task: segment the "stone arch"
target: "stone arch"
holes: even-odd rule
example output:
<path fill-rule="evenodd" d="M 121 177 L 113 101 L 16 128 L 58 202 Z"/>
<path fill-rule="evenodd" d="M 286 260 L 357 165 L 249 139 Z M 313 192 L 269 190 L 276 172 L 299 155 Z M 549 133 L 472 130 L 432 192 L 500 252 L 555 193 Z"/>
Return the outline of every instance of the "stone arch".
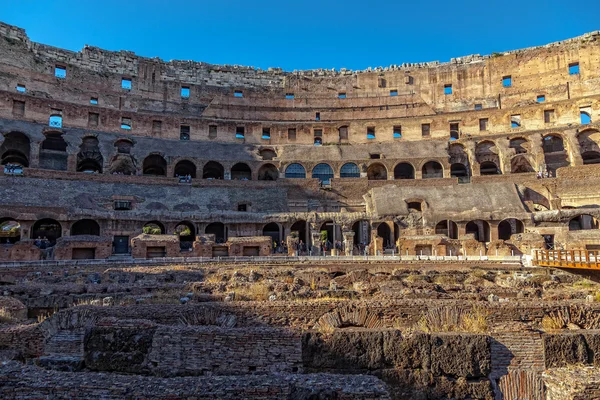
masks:
<path fill-rule="evenodd" d="M 568 223 L 569 231 L 571 231 L 597 229 L 599 228 L 599 224 L 597 219 L 593 216 L 588 214 L 582 214 L 572 218 Z"/>
<path fill-rule="evenodd" d="M 515 154 L 523 154 L 528 153 L 528 151 L 529 143 L 527 139 L 523 137 L 514 137 L 516 138 L 511 138 L 509 142 L 509 148 L 513 149 L 515 150 Z"/>
<path fill-rule="evenodd" d="M 466 234 L 473 234 L 475 239 L 480 242 L 490 242 L 490 226 L 488 222 L 481 220 L 474 220 L 470 221 L 466 224 L 465 231 Z"/>
<path fill-rule="evenodd" d="M 151 154 L 144 159 L 142 169 L 143 167 L 143 174 L 153 176 L 166 176 L 167 170 L 167 163 L 165 159 L 161 155 L 157 154 Z"/>
<path fill-rule="evenodd" d="M 57 242 L 55 241 L 62 236 L 62 229 L 61 224 L 57 221 L 53 219 L 49 218 L 44 218 L 46 219 L 41 219 L 35 222 L 31 230 L 31 238 L 34 239 L 40 238 L 42 239 L 47 238 L 51 245 L 53 245 Z"/>
<path fill-rule="evenodd" d="M 387 168 L 381 163 L 373 163 L 368 166 L 367 170 L 367 174 L 368 180 L 387 180 Z"/>
<path fill-rule="evenodd" d="M 223 165 L 217 162 L 213 161 L 209 161 L 204 165 L 203 170 L 203 179 L 224 179 L 224 169 Z"/>
<path fill-rule="evenodd" d="M 511 235 L 515 234 L 524 233 L 524 225 L 522 221 L 518 219 L 513 218 L 509 218 L 501 221 L 498 225 L 498 239 L 503 240 L 510 240 Z"/>
<path fill-rule="evenodd" d="M 290 232 L 298 232 L 298 236 L 299 240 L 302 240 L 304 244 L 308 246 L 308 239 L 306 226 L 307 222 L 306 220 L 298 220 L 292 224 L 290 228 Z"/>
<path fill-rule="evenodd" d="M 196 178 L 197 172 L 197 168 L 194 162 L 187 160 L 181 160 L 176 163 L 173 173 L 175 177 L 180 176 L 189 176 L 190 174 L 191 178 Z"/>
<path fill-rule="evenodd" d="M 241 163 L 236 163 L 231 169 L 231 179 L 234 180 L 251 180 L 252 178 L 252 171 L 250 167 L 245 163 L 239 162 Z"/>
<path fill-rule="evenodd" d="M 194 224 L 189 221 L 180 221 L 175 227 L 175 234 L 179 237 L 180 247 L 181 250 L 188 250 L 192 249 L 196 231 Z"/>
<path fill-rule="evenodd" d="M 340 178 L 359 178 L 360 176 L 360 169 L 356 163 L 351 162 L 343 164 L 340 170 Z"/>
<path fill-rule="evenodd" d="M 600 152 L 596 151 L 588 151 L 581 154 L 582 160 L 584 165 L 595 164 L 600 164 Z"/>
<path fill-rule="evenodd" d="M 334 175 L 332 167 L 326 163 L 319 163 L 313 168 L 312 173 L 312 178 L 318 179 L 325 184 L 329 184 Z"/>
<path fill-rule="evenodd" d="M 470 176 L 470 172 L 467 167 L 467 166 L 461 163 L 453 163 L 450 167 L 450 173 L 451 177 L 456 178 L 461 182 L 467 181 L 468 182 Z"/>
<path fill-rule="evenodd" d="M 500 164 L 501 166 L 500 160 L 496 146 L 495 142 L 488 140 L 480 142 L 476 145 L 475 154 L 477 162 L 480 164 L 480 175 L 490 175 L 501 174 Z"/>
<path fill-rule="evenodd" d="M 600 163 L 600 132 L 596 129 L 587 129 L 580 132 L 577 136 L 578 143 L 580 148 L 580 151 L 582 158 L 584 164 L 596 164 Z"/>
<path fill-rule="evenodd" d="M 71 236 L 86 235 L 100 236 L 100 228 L 99 224 L 95 221 L 91 219 L 82 219 L 75 222 L 71 227 Z"/>
<path fill-rule="evenodd" d="M 18 242 L 21 238 L 21 227 L 20 223 L 16 220 L 12 218 L 0 218 L 0 244 L 12 244 Z"/>
<path fill-rule="evenodd" d="M 482 176 L 487 175 L 497 175 L 501 174 L 501 170 L 497 164 L 491 161 L 485 161 L 481 163 L 480 164 L 480 173 Z"/>
<path fill-rule="evenodd" d="M 525 155 L 517 155 L 511 159 L 511 173 L 526 173 L 535 172 L 535 169 L 531 165 Z"/>
<path fill-rule="evenodd" d="M 46 169 L 66 171 L 67 169 L 67 162 L 68 158 L 67 149 L 68 145 L 66 141 L 64 140 L 62 132 L 51 131 L 45 133 L 45 139 L 42 141 L 39 152 L 39 162 L 40 168 Z"/>
<path fill-rule="evenodd" d="M 380 328 L 384 326 L 381 316 L 365 307 L 350 305 L 337 308 L 321 316 L 314 327 L 314 329 L 320 330 L 321 329 L 326 330 L 350 327 L 362 327 L 371 329 Z"/>
<path fill-rule="evenodd" d="M 265 225 L 262 230 L 262 235 L 271 237 L 271 244 L 272 246 L 274 241 L 277 245 L 278 247 L 281 241 L 280 230 L 280 225 L 274 222 L 272 222 Z"/>
<path fill-rule="evenodd" d="M 458 225 L 454 221 L 450 220 L 442 220 L 436 224 L 435 229 L 435 235 L 441 235 L 446 236 L 450 239 L 458 239 Z"/>
<path fill-rule="evenodd" d="M 263 161 L 264 160 L 274 160 L 277 156 L 277 154 L 274 149 L 268 148 L 264 148 L 266 149 L 261 149 L 259 152 L 259 154 Z"/>
<path fill-rule="evenodd" d="M 205 234 L 214 234 L 215 236 L 215 242 L 218 243 L 225 243 L 225 242 L 227 238 L 226 233 L 226 229 L 224 224 L 220 222 L 214 222 L 206 226 L 205 230 Z"/>
<path fill-rule="evenodd" d="M 94 136 L 87 136 L 82 139 L 82 143 L 80 146 L 80 150 L 77 155 L 77 172 L 97 172 L 102 173 L 103 167 L 103 157 L 99 147 L 99 140 Z"/>
<path fill-rule="evenodd" d="M 443 178 L 443 167 L 439 162 L 431 160 L 422 165 L 422 179 L 435 178 Z"/>
<path fill-rule="evenodd" d="M 25 167 L 29 167 L 30 147 L 30 140 L 28 136 L 21 132 L 15 132 L 17 131 L 4 134 L 4 141 L 0 147 L 0 165 L 17 164 Z"/>
<path fill-rule="evenodd" d="M 558 168 L 570 165 L 568 158 L 568 154 L 563 139 L 559 134 L 551 133 L 542 137 L 542 147 L 544 154 L 544 160 L 547 170 L 553 173 L 554 177 L 556 175 L 556 171 Z"/>
<path fill-rule="evenodd" d="M 161 234 L 165 234 L 166 232 L 165 226 L 160 222 L 158 221 L 152 221 L 145 223 L 142 229 L 143 233 L 148 234 L 158 235 Z"/>
<path fill-rule="evenodd" d="M 399 162 L 394 168 L 394 179 L 415 179 L 415 169 L 413 165 L 411 163 L 407 162 Z"/>
<path fill-rule="evenodd" d="M 377 227 L 377 236 L 381 237 L 383 240 L 383 247 L 384 249 L 393 247 L 394 243 L 393 242 L 393 231 L 389 224 L 386 222 L 381 222 Z"/>
<path fill-rule="evenodd" d="M 306 171 L 303 165 L 302 165 L 298 163 L 293 163 L 289 165 L 288 165 L 285 170 L 285 178 L 298 178 L 302 179 L 306 178 Z"/>
<path fill-rule="evenodd" d="M 275 165 L 268 163 L 267 164 L 263 164 L 259 169 L 258 174 L 258 180 L 271 181 L 276 181 L 279 177 L 279 171 Z"/>
<path fill-rule="evenodd" d="M 130 139 L 120 139 L 114 142 L 116 153 L 111 159 L 110 163 L 109 172 L 111 174 L 134 175 L 137 173 L 137 160 L 130 154 L 134 144 Z"/>

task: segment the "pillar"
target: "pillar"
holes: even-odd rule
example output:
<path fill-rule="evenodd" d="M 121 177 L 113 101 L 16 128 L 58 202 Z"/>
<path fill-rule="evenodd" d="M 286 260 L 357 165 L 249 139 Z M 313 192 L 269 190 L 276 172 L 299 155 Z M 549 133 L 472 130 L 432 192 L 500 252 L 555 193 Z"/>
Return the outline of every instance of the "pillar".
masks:
<path fill-rule="evenodd" d="M 321 240 L 321 232 L 317 230 L 312 230 L 311 228 L 310 234 L 312 242 L 313 255 L 316 255 L 317 251 L 320 256 L 321 253 L 321 249 L 322 245 Z"/>
<path fill-rule="evenodd" d="M 343 238 L 343 242 L 346 256 L 351 256 L 353 252 L 355 231 L 344 231 L 342 234 Z"/>

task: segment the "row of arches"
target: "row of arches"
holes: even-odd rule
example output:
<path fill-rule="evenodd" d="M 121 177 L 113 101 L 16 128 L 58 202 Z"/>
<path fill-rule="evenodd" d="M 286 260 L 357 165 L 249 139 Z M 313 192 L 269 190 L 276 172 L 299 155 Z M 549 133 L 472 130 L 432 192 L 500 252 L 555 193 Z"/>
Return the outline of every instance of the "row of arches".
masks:
<path fill-rule="evenodd" d="M 374 163 L 365 168 L 368 180 L 388 180 L 388 169 L 381 163 Z M 312 170 L 311 177 L 320 179 L 323 183 L 329 183 L 330 179 L 334 177 L 334 172 L 332 167 L 326 163 L 319 163 Z M 443 167 L 438 161 L 429 161 L 422 166 L 422 175 L 424 179 L 431 178 L 443 178 Z M 405 162 L 401 162 L 394 167 L 394 179 L 415 179 L 415 168 L 411 163 Z M 305 168 L 302 164 L 296 163 L 292 163 L 287 166 L 284 173 L 286 178 L 298 178 L 302 179 L 307 178 L 307 173 Z M 356 163 L 350 162 L 342 165 L 340 169 L 340 178 L 359 178 L 361 175 L 361 170 Z M 456 171 L 461 169 L 461 167 L 455 167 L 451 170 Z M 466 167 L 462 166 L 463 170 Z"/>

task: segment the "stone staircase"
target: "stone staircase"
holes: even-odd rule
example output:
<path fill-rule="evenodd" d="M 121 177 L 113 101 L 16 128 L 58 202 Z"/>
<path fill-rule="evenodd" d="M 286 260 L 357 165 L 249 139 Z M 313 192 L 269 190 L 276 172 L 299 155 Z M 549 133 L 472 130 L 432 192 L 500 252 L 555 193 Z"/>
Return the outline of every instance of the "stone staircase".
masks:
<path fill-rule="evenodd" d="M 46 344 L 46 349 L 45 354 L 38 359 L 39 366 L 49 369 L 64 371 L 77 371 L 83 369 L 83 360 L 84 352 L 83 350 L 84 330 L 61 330 L 51 337 Z"/>

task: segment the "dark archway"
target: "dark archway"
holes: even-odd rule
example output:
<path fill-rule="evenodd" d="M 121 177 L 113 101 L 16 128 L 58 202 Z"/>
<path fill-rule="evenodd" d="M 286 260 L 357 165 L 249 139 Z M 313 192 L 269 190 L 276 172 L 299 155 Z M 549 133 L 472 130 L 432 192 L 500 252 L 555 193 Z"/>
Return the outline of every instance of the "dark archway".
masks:
<path fill-rule="evenodd" d="M 158 235 L 167 233 L 166 232 L 166 230 L 164 226 L 161 222 L 157 221 L 150 221 L 144 225 L 142 231 L 146 234 Z"/>
<path fill-rule="evenodd" d="M 291 226 L 290 231 L 291 232 L 298 232 L 298 238 L 302 241 L 304 245 L 308 246 L 308 241 L 306 225 L 308 223 L 304 220 L 298 220 Z"/>
<path fill-rule="evenodd" d="M 600 164 L 600 152 L 596 151 L 588 151 L 581 154 L 581 155 L 583 162 L 584 165 L 595 164 Z"/>
<path fill-rule="evenodd" d="M 276 158 L 277 156 L 276 152 L 274 150 L 270 149 L 262 149 L 261 151 L 260 149 L 259 155 L 261 156 L 262 160 L 272 160 Z"/>
<path fill-rule="evenodd" d="M 205 234 L 214 234 L 216 243 L 224 243 L 226 242 L 226 238 L 225 225 L 219 222 L 215 222 L 210 224 L 205 228 Z"/>
<path fill-rule="evenodd" d="M 31 230 L 31 239 L 47 239 L 52 247 L 56 242 L 56 240 L 62 236 L 62 228 L 59 222 L 53 219 L 46 218 L 36 221 Z"/>
<path fill-rule="evenodd" d="M 30 140 L 26 135 L 20 132 L 11 132 L 4 135 L 4 141 L 0 147 L 0 165 L 17 164 L 25 167 L 29 167 L 30 145 Z"/>
<path fill-rule="evenodd" d="M 71 227 L 71 236 L 86 235 L 100 236 L 100 228 L 99 224 L 95 221 L 90 219 L 83 219 L 74 223 Z"/>
<path fill-rule="evenodd" d="M 210 161 L 204 165 L 203 170 L 203 179 L 224 179 L 224 167 L 219 163 L 214 161 Z"/>
<path fill-rule="evenodd" d="M 441 235 L 446 236 L 450 239 L 458 239 L 458 225 L 454 221 L 448 220 L 442 220 L 436 224 L 435 231 L 435 235 Z"/>
<path fill-rule="evenodd" d="M 77 155 L 77 172 L 84 172 L 93 173 L 95 172 L 102 173 L 103 167 L 103 157 L 99 147 L 99 142 L 97 138 L 92 136 L 83 138 L 79 153 Z"/>
<path fill-rule="evenodd" d="M 515 234 L 524 233 L 524 226 L 523 222 L 517 219 L 513 218 L 509 218 L 501 221 L 498 226 L 498 238 L 501 240 L 510 240 L 511 235 Z"/>
<path fill-rule="evenodd" d="M 145 158 L 143 164 L 143 174 L 153 176 L 166 176 L 167 167 L 167 163 L 165 159 L 161 156 L 157 154 L 153 154 Z"/>
<path fill-rule="evenodd" d="M 285 172 L 285 178 L 298 178 L 302 179 L 306 178 L 306 172 L 305 168 L 301 164 L 295 163 L 294 163 L 287 166 Z"/>
<path fill-rule="evenodd" d="M 323 246 L 327 240 L 330 244 L 334 244 L 334 240 L 341 240 L 341 238 L 337 236 L 334 239 L 334 228 L 332 219 L 327 221 L 323 222 L 320 229 L 322 241 L 321 245 Z M 326 235 L 322 233 L 326 231 Z"/>
<path fill-rule="evenodd" d="M 252 178 L 252 172 L 250 168 L 247 164 L 243 163 L 236 163 L 231 169 L 231 179 L 234 180 L 251 180 Z"/>
<path fill-rule="evenodd" d="M 467 235 L 469 234 L 473 234 L 475 239 L 480 242 L 490 242 L 490 228 L 489 224 L 485 221 L 481 220 L 475 220 L 467 223 L 465 231 Z"/>
<path fill-rule="evenodd" d="M 174 172 L 174 177 L 188 176 L 188 174 L 192 178 L 196 178 L 197 171 L 197 167 L 192 161 L 186 160 L 181 160 L 175 165 Z"/>
<path fill-rule="evenodd" d="M 355 233 L 354 238 L 354 244 L 359 247 L 359 254 L 362 255 L 364 254 L 364 247 L 371 243 L 371 223 L 367 220 L 360 220 L 353 223 L 352 229 Z"/>
<path fill-rule="evenodd" d="M 45 138 L 40 147 L 39 156 L 39 162 L 40 168 L 46 169 L 66 171 L 67 169 L 67 160 L 68 156 L 67 151 L 68 146 L 61 132 L 50 132 L 45 134 Z"/>
<path fill-rule="evenodd" d="M 388 223 L 384 222 L 383 222 L 378 225 L 377 230 L 377 235 L 383 239 L 383 248 L 386 249 L 394 247 L 392 242 L 392 238 L 393 238 L 391 229 Z"/>
<path fill-rule="evenodd" d="M 482 176 L 487 175 L 497 175 L 501 174 L 501 172 L 499 168 L 494 162 L 490 161 L 486 161 L 480 164 L 480 173 Z"/>
<path fill-rule="evenodd" d="M 268 163 L 270 164 L 265 164 L 260 167 L 258 173 L 258 180 L 271 181 L 276 181 L 279 177 L 279 171 L 276 166 L 273 166 L 275 165 Z"/>
<path fill-rule="evenodd" d="M 21 227 L 19 222 L 11 218 L 2 218 L 0 221 L 0 244 L 12 244 L 18 242 L 21 238 Z"/>
<path fill-rule="evenodd" d="M 459 182 L 460 183 L 465 183 L 469 182 L 470 178 L 470 174 L 467 168 L 467 166 L 461 163 L 455 163 L 451 165 L 450 171 L 451 177 L 457 178 Z"/>
<path fill-rule="evenodd" d="M 193 243 L 195 239 L 195 228 L 194 224 L 188 221 L 182 221 L 175 226 L 175 234 L 178 235 L 180 243 L 180 250 L 191 250 L 193 246 Z"/>
<path fill-rule="evenodd" d="M 394 179 L 415 179 L 415 170 L 412 164 L 403 162 L 396 165 L 394 169 Z"/>
<path fill-rule="evenodd" d="M 360 170 L 357 164 L 353 163 L 346 163 L 341 167 L 340 172 L 340 177 L 343 178 L 359 178 L 360 176 Z"/>
<path fill-rule="evenodd" d="M 547 170 L 556 176 L 556 170 L 561 167 L 567 166 L 569 165 L 568 156 L 563 140 L 558 134 L 551 134 L 543 137 L 542 146 L 544 154 L 544 160 Z"/>
<path fill-rule="evenodd" d="M 434 161 L 430 161 L 426 163 L 425 163 L 422 168 L 422 177 L 423 179 L 434 178 L 443 178 L 443 169 L 442 165 L 438 162 Z"/>
<path fill-rule="evenodd" d="M 387 180 L 387 170 L 385 166 L 383 164 L 379 163 L 374 163 L 368 166 L 367 173 L 368 180 Z"/>
<path fill-rule="evenodd" d="M 273 223 L 266 224 L 263 228 L 262 232 L 263 236 L 267 236 L 271 237 L 271 243 L 272 249 L 279 246 L 281 242 L 280 229 L 279 225 L 277 223 L 271 222 Z M 273 246 L 274 242 L 276 243 L 276 246 Z"/>
<path fill-rule="evenodd" d="M 588 214 L 583 214 L 572 218 L 569 222 L 569 231 L 583 230 L 598 229 L 599 225 L 598 220 L 594 217 Z"/>
<path fill-rule="evenodd" d="M 312 178 L 319 179 L 321 183 L 325 184 L 329 184 L 333 176 L 333 170 L 330 165 L 324 163 L 320 163 L 315 166 L 312 171 Z"/>

